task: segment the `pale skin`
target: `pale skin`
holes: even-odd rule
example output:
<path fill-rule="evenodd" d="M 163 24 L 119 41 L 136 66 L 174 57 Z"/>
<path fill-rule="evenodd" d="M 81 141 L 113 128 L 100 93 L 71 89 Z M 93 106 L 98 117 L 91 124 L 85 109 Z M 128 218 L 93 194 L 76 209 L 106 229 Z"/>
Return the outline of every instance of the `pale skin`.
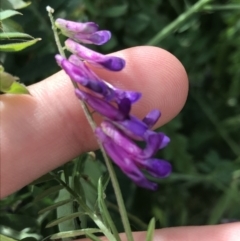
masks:
<path fill-rule="evenodd" d="M 63 164 L 84 152 L 97 149 L 95 138 L 83 114 L 79 103 L 73 92 L 73 87 L 70 81 L 62 70 L 47 79 L 29 87 L 32 97 L 20 95 L 1 95 L 0 110 L 1 123 L 0 129 L 1 156 L 0 160 L 1 190 L 1 198 L 11 194 L 47 172 Z M 149 111 L 154 108 L 161 110 L 162 116 L 156 126 L 160 126 L 168 122 L 178 114 L 184 105 L 187 97 L 188 87 L 187 75 L 181 63 L 172 55 L 166 51 L 155 47 L 136 47 L 115 53 L 113 55 L 123 57 L 128 63 L 123 71 L 115 73 L 98 69 L 94 69 L 99 76 L 119 87 L 126 89 L 139 91 L 143 93 L 142 99 L 133 107 L 133 113 L 139 117 L 143 117 Z M 165 241 L 240 241 L 240 222 L 228 224 L 209 226 L 179 227 L 156 230 L 154 240 Z M 144 240 L 145 232 L 134 233 L 135 240 Z"/>

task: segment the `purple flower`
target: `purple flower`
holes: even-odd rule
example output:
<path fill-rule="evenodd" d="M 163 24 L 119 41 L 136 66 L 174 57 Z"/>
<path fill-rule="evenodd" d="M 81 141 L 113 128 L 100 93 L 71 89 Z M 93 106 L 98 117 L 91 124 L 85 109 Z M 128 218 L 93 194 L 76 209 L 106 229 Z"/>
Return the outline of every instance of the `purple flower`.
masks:
<path fill-rule="evenodd" d="M 79 57 L 73 54 L 69 57 L 69 61 L 75 65 L 81 68 L 81 69 L 84 73 L 85 77 L 89 79 L 89 81 L 93 81 L 97 82 L 102 85 L 105 85 L 105 89 L 106 89 L 105 93 L 103 93 L 104 98 L 108 101 L 116 101 L 117 103 L 121 102 L 121 100 L 125 98 L 129 99 L 131 103 L 134 103 L 140 99 L 141 95 L 141 93 L 134 91 L 127 91 L 119 89 L 115 87 L 109 83 L 101 79 L 91 70 L 88 67 Z"/>
<path fill-rule="evenodd" d="M 135 152 L 131 153 L 127 152 L 124 147 L 117 144 L 112 138 L 105 134 L 102 128 L 96 128 L 95 132 L 97 136 L 101 141 L 105 149 L 108 154 L 112 159 L 128 177 L 132 179 L 138 186 L 146 188 L 152 190 L 157 190 L 157 184 L 150 181 L 145 177 L 141 170 L 145 170 L 153 176 L 158 178 L 162 178 L 166 177 L 170 174 L 171 170 L 171 165 L 167 162 L 163 160 L 155 159 L 142 159 L 137 155 L 135 155 Z M 123 146 L 128 146 L 128 145 L 132 146 L 132 142 L 125 142 Z M 125 138 L 124 135 L 118 138 Z"/>
<path fill-rule="evenodd" d="M 111 37 L 111 33 L 108 31 L 104 30 L 98 31 L 98 25 L 92 22 L 82 23 L 70 21 L 58 18 L 55 22 L 56 26 L 61 30 L 62 34 L 78 42 L 80 42 L 88 44 L 92 44 L 101 45 L 107 42 Z"/>
<path fill-rule="evenodd" d="M 122 147 L 126 152 L 135 156 L 141 159 L 144 159 L 149 158 L 156 154 L 156 152 L 164 147 L 168 144 L 170 140 L 165 134 L 161 133 L 157 133 L 150 130 L 147 132 L 146 137 L 146 147 L 143 149 L 139 148 L 134 141 L 133 141 L 123 132 L 117 128 L 114 124 L 114 122 L 107 121 L 103 121 L 101 124 L 101 128 L 105 135 L 106 135 L 112 139 L 116 144 Z"/>
<path fill-rule="evenodd" d="M 117 103 L 121 103 L 124 99 L 128 99 L 132 103 L 136 102 L 141 96 L 141 93 L 133 91 L 124 91 L 116 88 L 110 84 L 99 78 L 94 72 L 89 69 L 87 65 L 76 56 L 75 55 L 71 55 L 68 60 L 64 58 L 60 55 L 56 55 L 55 57 L 57 62 L 59 66 L 65 70 L 65 71 L 73 81 L 78 83 L 85 87 L 86 87 L 95 92 L 99 94 L 103 97 L 109 102 L 110 101 L 116 101 Z"/>
<path fill-rule="evenodd" d="M 72 53 L 76 55 L 82 59 L 96 66 L 103 67 L 109 70 L 114 71 L 118 71 L 122 70 L 125 66 L 125 60 L 122 59 L 122 58 L 111 56 L 106 56 L 89 49 L 77 43 L 70 39 L 68 39 L 65 41 L 65 45 L 68 50 Z"/>

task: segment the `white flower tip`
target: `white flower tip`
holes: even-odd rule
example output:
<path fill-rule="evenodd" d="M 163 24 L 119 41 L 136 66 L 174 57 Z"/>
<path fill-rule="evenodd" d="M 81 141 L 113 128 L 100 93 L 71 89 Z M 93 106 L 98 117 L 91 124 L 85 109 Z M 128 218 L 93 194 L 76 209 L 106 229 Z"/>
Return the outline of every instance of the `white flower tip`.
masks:
<path fill-rule="evenodd" d="M 49 6 L 47 6 L 46 9 L 49 13 L 54 13 L 54 9 Z"/>

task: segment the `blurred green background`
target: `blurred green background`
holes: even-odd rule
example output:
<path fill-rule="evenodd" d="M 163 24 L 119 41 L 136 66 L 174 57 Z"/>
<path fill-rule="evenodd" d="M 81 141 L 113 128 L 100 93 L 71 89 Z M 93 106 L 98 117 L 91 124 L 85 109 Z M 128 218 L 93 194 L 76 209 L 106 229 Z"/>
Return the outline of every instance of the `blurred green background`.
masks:
<path fill-rule="evenodd" d="M 94 21 L 98 23 L 101 29 L 107 29 L 111 31 L 113 36 L 109 43 L 96 49 L 101 52 L 106 53 L 134 46 L 151 44 L 166 49 L 176 56 L 184 65 L 188 74 L 190 83 L 190 92 L 186 105 L 180 114 L 172 121 L 160 129 L 171 137 L 171 144 L 164 150 L 159 153 L 159 157 L 170 161 L 173 166 L 173 174 L 165 180 L 157 180 L 160 184 L 159 191 L 153 192 L 137 188 L 116 168 L 126 203 L 129 212 L 139 217 L 142 222 L 148 223 L 151 217 L 155 216 L 158 221 L 156 227 L 211 224 L 229 222 L 240 219 L 240 62 L 240 0 L 216 0 L 204 5 L 200 10 L 189 16 L 185 15 L 185 21 L 173 22 L 182 14 L 187 13 L 197 0 L 171 0 L 167 1 L 159 0 L 97 0 L 68 0 L 37 0 L 26 8 L 19 10 L 24 16 L 16 16 L 12 18 L 19 29 L 35 37 L 39 37 L 43 40 L 19 53 L 1 53 L 1 60 L 7 72 L 20 77 L 21 81 L 27 85 L 37 82 L 59 70 L 53 57 L 57 51 L 54 41 L 49 20 L 45 9 L 48 4 L 55 9 L 54 16 L 78 21 Z M 52 212 L 45 215 L 38 215 L 38 211 L 49 204 L 53 203 L 55 196 L 44 198 L 37 202 L 33 200 L 36 195 L 51 186 L 53 181 L 34 186 L 30 185 L 1 201 L 0 232 L 6 234 L 6 228 L 10 230 L 10 236 L 20 239 L 25 236 L 20 234 L 27 233 L 36 238 L 45 237 L 57 231 L 57 227 L 46 229 L 45 224 L 56 218 L 56 212 Z M 144 224 L 132 221 L 134 231 L 144 229 Z M 111 187 L 107 191 L 107 198 L 115 203 Z M 171 23 L 177 23 L 174 28 L 164 34 L 163 29 L 168 30 Z M 120 217 L 113 211 L 116 223 L 120 222 Z"/>

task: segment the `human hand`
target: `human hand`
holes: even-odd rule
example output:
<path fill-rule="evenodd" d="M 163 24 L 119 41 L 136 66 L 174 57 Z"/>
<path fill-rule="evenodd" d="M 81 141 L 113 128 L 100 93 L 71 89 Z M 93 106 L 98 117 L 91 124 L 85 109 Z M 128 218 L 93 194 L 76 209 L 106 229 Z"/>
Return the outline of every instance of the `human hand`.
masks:
<path fill-rule="evenodd" d="M 81 108 L 79 101 L 75 96 L 73 88 L 67 75 L 62 71 L 41 82 L 29 87 L 32 96 L 22 95 L 1 95 L 1 179 L 2 177 L 1 198 L 15 191 L 51 170 L 63 164 L 84 152 L 96 149 L 97 145 L 95 138 L 90 127 L 86 120 Z M 143 96 L 139 102 L 134 105 L 133 113 L 140 117 L 145 116 L 147 112 L 155 108 L 161 110 L 162 116 L 157 126 L 163 125 L 177 115 L 185 103 L 188 88 L 187 77 L 184 68 L 176 58 L 169 53 L 161 49 L 154 47 L 137 47 L 121 51 L 115 54 L 125 59 L 127 64 L 125 68 L 119 72 L 110 72 L 103 69 L 94 69 L 100 77 L 112 83 L 117 87 L 143 92 Z"/>
<path fill-rule="evenodd" d="M 1 117 L 1 130 L 0 134 L 1 146 L 1 174 L 1 197 L 6 196 L 17 190 L 49 171 L 65 163 L 83 152 L 97 149 L 97 144 L 74 93 L 73 88 L 67 76 L 62 71 L 41 82 L 29 87 L 31 93 L 33 97 L 20 95 L 1 95 L 0 113 Z M 133 113 L 141 118 L 149 111 L 154 108 L 161 110 L 162 116 L 156 126 L 160 126 L 169 121 L 179 113 L 185 102 L 188 90 L 187 77 L 184 69 L 178 60 L 166 51 L 153 47 L 136 47 L 113 54 L 122 57 L 126 60 L 127 66 L 120 72 L 116 73 L 95 69 L 100 77 L 112 83 L 117 87 L 143 92 L 143 98 L 134 106 Z M 156 232 L 156 240 L 221 240 L 218 235 L 222 234 L 224 241 L 236 240 L 239 235 L 239 224 L 231 224 L 218 226 L 163 229 Z M 137 233 L 135 238 L 143 238 L 144 233 Z"/>
<path fill-rule="evenodd" d="M 218 225 L 200 226 L 182 227 L 166 228 L 155 230 L 153 241 L 240 241 L 240 222 Z M 134 240 L 146 240 L 146 232 L 135 232 L 134 235 Z M 127 240 L 124 234 L 122 234 L 121 239 L 123 241 Z M 80 241 L 86 241 L 85 239 Z"/>

